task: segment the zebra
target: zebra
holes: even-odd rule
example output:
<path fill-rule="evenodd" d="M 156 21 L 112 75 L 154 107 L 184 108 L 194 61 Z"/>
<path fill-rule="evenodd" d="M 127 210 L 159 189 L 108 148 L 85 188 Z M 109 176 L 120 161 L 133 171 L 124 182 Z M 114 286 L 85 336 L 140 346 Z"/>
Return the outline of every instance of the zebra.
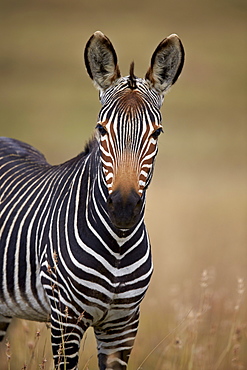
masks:
<path fill-rule="evenodd" d="M 39 151 L 29 145 L 14 139 L 0 138 L 0 335 L 2 340 L 12 317 L 38 321 L 51 321 L 51 339 L 55 369 L 77 369 L 80 341 L 88 327 L 93 327 L 97 343 L 99 369 L 126 369 L 138 328 L 141 302 L 149 285 L 153 269 L 149 239 L 144 222 L 145 195 L 153 174 L 155 158 L 157 154 L 157 140 L 163 130 L 160 110 L 166 93 L 179 77 L 184 63 L 184 49 L 178 35 L 172 34 L 159 44 L 152 55 L 150 66 L 143 80 L 134 75 L 134 63 L 131 62 L 129 76 L 121 77 L 116 53 L 110 40 L 98 30 L 91 36 L 86 45 L 84 55 L 86 69 L 99 92 L 100 101 L 102 105 L 92 139 L 88 141 L 82 153 L 60 165 L 50 165 Z"/>

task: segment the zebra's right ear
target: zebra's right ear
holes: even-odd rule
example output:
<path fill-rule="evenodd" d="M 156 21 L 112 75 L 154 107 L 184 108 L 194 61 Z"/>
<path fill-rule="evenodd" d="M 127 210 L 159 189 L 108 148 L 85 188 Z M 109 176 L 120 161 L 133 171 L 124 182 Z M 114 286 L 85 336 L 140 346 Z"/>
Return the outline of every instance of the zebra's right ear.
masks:
<path fill-rule="evenodd" d="M 157 47 L 152 56 L 150 68 L 148 69 L 145 79 L 150 81 L 152 85 L 157 91 L 163 95 L 167 92 L 170 87 L 175 83 L 181 72 L 183 67 L 184 61 L 184 49 L 181 41 L 176 34 L 172 34 L 161 42 Z"/>
<path fill-rule="evenodd" d="M 84 54 L 84 58 L 87 71 L 89 75 L 96 85 L 100 90 L 105 90 L 112 85 L 113 82 L 121 76 L 117 62 L 117 56 L 112 44 L 108 38 L 101 32 L 97 30 L 91 37 L 88 41 L 85 48 Z"/>

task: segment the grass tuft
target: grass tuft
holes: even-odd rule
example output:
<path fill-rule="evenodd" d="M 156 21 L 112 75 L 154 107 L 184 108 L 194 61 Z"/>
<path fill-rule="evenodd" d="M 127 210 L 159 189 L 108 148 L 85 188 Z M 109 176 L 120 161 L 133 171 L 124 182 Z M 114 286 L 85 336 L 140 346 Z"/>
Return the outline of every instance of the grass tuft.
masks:
<path fill-rule="evenodd" d="M 151 331 L 147 322 L 145 325 L 145 317 L 141 322 L 140 328 L 130 361 L 128 370 L 146 370 L 150 369 L 157 370 L 221 370 L 230 369 L 245 370 L 247 362 L 247 321 L 245 313 L 245 282 L 243 278 L 236 279 L 234 291 L 230 292 L 221 287 L 215 289 L 215 271 L 211 269 L 204 269 L 198 281 L 198 290 L 192 285 L 187 284 L 186 288 L 177 286 L 171 286 L 170 306 L 164 312 L 164 307 L 160 307 L 163 311 L 155 316 L 156 324 Z M 46 370 L 54 369 L 51 350 L 49 325 L 33 323 L 21 320 L 16 320 L 16 324 L 10 327 L 9 338 L 5 344 L 5 360 L 0 356 L 0 361 L 4 363 L 7 370 L 34 370 L 39 369 Z M 94 334 L 90 331 L 85 334 L 81 344 L 79 368 L 83 370 L 95 370 L 97 366 L 96 346 L 89 337 Z M 64 351 L 65 339 L 60 347 L 61 359 L 65 355 Z M 26 342 L 26 350 L 25 358 L 21 357 Z M 144 310 L 144 315 L 151 319 L 152 315 Z M 196 291 L 197 303 L 191 298 Z M 68 308 L 65 308 L 65 317 L 69 315 Z M 78 322 L 83 318 L 83 312 L 78 318 Z M 25 340 L 20 341 L 24 334 Z M 163 332 L 163 336 L 159 335 Z"/>

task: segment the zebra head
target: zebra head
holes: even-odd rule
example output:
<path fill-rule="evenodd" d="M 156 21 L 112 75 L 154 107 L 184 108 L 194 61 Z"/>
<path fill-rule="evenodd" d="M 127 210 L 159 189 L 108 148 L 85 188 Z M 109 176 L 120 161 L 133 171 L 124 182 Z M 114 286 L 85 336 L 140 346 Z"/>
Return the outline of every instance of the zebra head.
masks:
<path fill-rule="evenodd" d="M 100 99 L 102 106 L 98 119 L 96 136 L 99 143 L 103 173 L 108 190 L 107 206 L 110 219 L 114 226 L 120 229 L 128 229 L 136 225 L 140 218 L 144 204 L 144 194 L 152 177 L 154 162 L 157 152 L 157 140 L 162 130 L 162 120 L 160 110 L 165 94 L 178 78 L 182 70 L 184 59 L 184 52 L 182 44 L 177 35 L 171 35 L 160 43 L 152 55 L 151 64 L 144 79 L 138 78 L 134 75 L 134 63 L 131 64 L 129 76 L 121 77 L 117 61 L 117 56 L 112 44 L 106 36 L 99 31 L 94 33 L 87 43 L 84 54 L 86 67 L 89 75 L 100 92 Z"/>

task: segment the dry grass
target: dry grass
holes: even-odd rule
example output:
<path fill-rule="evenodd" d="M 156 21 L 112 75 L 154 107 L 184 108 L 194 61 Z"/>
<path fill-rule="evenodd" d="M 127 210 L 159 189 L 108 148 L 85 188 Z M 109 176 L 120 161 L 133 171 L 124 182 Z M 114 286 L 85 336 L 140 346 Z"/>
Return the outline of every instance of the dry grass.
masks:
<path fill-rule="evenodd" d="M 148 193 L 146 220 L 152 243 L 155 270 L 150 287 L 141 309 L 141 324 L 129 366 L 130 370 L 192 369 L 218 370 L 247 369 L 246 294 L 241 287 L 241 278 L 247 281 L 246 185 L 247 181 L 246 68 L 246 1 L 236 0 L 199 2 L 194 0 L 166 2 L 142 0 L 118 2 L 93 0 L 89 2 L 74 0 L 10 1 L 0 0 L 1 32 L 0 47 L 0 135 L 13 137 L 31 144 L 43 152 L 51 163 L 59 163 L 79 153 L 93 129 L 99 107 L 97 95 L 82 66 L 81 54 L 86 41 L 95 30 L 100 29 L 111 38 L 119 55 L 120 67 L 124 75 L 128 74 L 129 64 L 134 58 L 138 77 L 145 74 L 151 54 L 159 41 L 170 33 L 177 32 L 185 44 L 186 62 L 181 78 L 167 98 L 163 110 L 165 133 L 160 139 L 159 151 L 154 178 Z M 0 368 L 13 370 L 45 368 L 50 370 L 52 365 L 49 329 L 43 324 L 15 320 L 8 331 L 9 344 L 0 344 Z M 80 369 L 97 369 L 96 344 L 90 329 L 81 347 Z"/>
<path fill-rule="evenodd" d="M 214 270 L 204 270 L 198 283 L 198 298 L 196 304 L 191 301 L 191 287 L 186 286 L 182 287 L 176 286 L 171 287 L 167 309 L 163 313 L 164 320 L 152 330 L 142 323 L 141 328 L 129 366 L 130 370 L 152 369 L 156 370 L 201 369 L 208 370 L 233 369 L 244 370 L 247 359 L 246 347 L 247 341 L 246 300 L 245 284 L 242 278 L 237 280 L 233 301 L 225 289 L 214 291 L 215 275 Z M 18 320 L 13 329 L 7 336 L 6 342 L 1 354 L 1 368 L 10 370 L 23 369 L 29 370 L 38 369 L 51 369 L 53 365 L 50 344 L 50 330 L 46 324 L 32 323 L 22 320 Z M 82 342 L 79 367 L 82 370 L 94 370 L 97 366 L 97 356 L 92 331 L 85 335 Z M 152 309 L 144 315 L 152 315 Z"/>

